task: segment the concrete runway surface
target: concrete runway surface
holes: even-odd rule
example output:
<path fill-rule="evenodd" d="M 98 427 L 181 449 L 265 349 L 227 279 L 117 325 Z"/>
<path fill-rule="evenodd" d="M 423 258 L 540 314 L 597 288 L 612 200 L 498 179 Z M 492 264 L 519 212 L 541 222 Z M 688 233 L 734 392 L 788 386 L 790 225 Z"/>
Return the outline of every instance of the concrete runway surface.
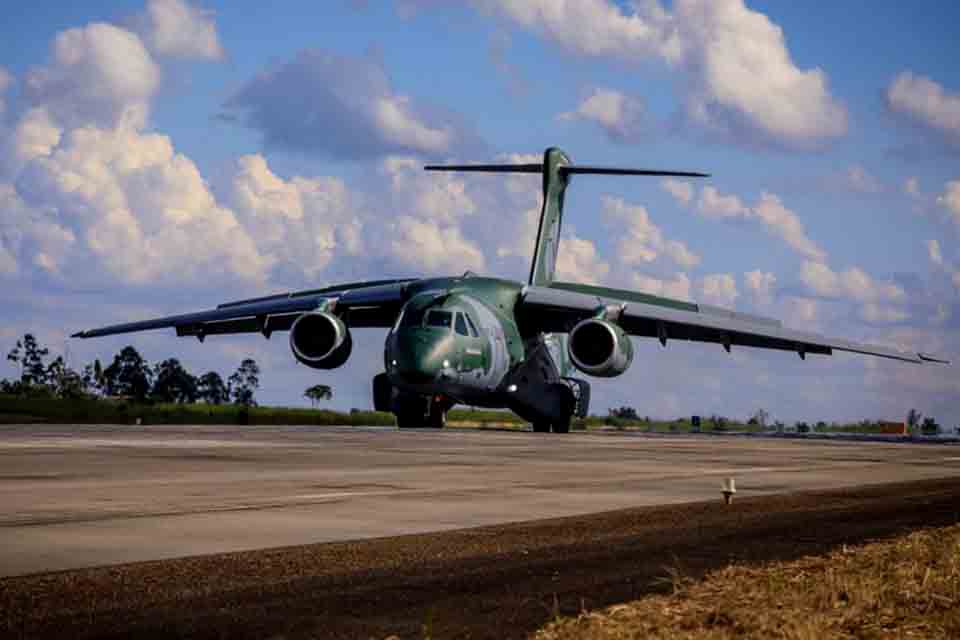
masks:
<path fill-rule="evenodd" d="M 629 507 L 719 499 L 722 478 L 735 476 L 739 496 L 960 476 L 960 446 L 708 436 L 654 436 L 631 433 L 580 433 L 561 435 L 459 429 L 402 432 L 379 428 L 184 426 L 31 426 L 0 426 L 0 576 L 230 551 L 395 535 L 580 514 Z"/>

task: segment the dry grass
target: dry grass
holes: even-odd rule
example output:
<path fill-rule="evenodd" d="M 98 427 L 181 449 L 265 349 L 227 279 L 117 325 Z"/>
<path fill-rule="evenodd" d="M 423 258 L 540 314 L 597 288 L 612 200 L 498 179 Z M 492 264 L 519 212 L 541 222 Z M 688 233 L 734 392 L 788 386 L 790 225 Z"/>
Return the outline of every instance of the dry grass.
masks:
<path fill-rule="evenodd" d="M 826 556 L 815 556 L 759 567 L 732 566 L 713 573 L 695 584 L 671 572 L 673 594 L 651 597 L 573 618 L 559 619 L 531 636 L 537 640 L 651 638 L 708 639 L 745 638 L 778 638 L 804 640 L 831 638 L 960 638 L 960 524 L 952 527 L 919 531 L 899 538 L 858 547 L 845 547 Z"/>

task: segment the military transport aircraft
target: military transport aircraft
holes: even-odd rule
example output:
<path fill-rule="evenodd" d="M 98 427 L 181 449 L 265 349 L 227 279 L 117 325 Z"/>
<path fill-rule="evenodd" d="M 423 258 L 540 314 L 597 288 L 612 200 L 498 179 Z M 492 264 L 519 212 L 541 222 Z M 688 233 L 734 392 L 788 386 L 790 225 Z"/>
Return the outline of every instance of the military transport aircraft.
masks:
<path fill-rule="evenodd" d="M 779 321 L 644 293 L 554 281 L 566 188 L 575 174 L 708 177 L 701 173 L 573 165 L 567 155 L 557 148 L 548 148 L 541 163 L 502 165 L 427 165 L 426 170 L 542 173 L 543 204 L 528 283 L 467 274 L 454 277 L 366 281 L 224 303 L 212 310 L 78 332 L 73 337 L 88 338 L 160 328 L 175 328 L 177 336 L 194 336 L 202 342 L 207 335 L 259 332 L 268 338 L 276 331 L 288 331 L 292 354 L 301 364 L 318 369 L 334 369 L 345 363 L 352 350 L 351 328 L 387 327 L 384 355 L 385 371 L 372 379 L 374 408 L 395 413 L 399 428 L 443 427 L 447 410 L 458 403 L 511 410 L 532 423 L 535 432 L 568 432 L 572 417 L 587 415 L 590 396 L 589 382 L 570 376 L 577 371 L 595 377 L 614 377 L 626 372 L 634 357 L 630 336 L 657 338 L 665 347 L 670 339 L 716 343 L 729 352 L 733 345 L 777 349 L 805 355 L 848 351 L 916 363 L 945 361 L 926 355 L 830 338 L 785 328 Z"/>

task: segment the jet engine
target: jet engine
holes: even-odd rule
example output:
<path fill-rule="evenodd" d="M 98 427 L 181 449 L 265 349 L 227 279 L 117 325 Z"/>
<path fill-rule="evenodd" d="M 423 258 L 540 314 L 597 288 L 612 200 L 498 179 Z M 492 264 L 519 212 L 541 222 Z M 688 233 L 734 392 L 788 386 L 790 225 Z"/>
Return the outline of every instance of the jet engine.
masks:
<path fill-rule="evenodd" d="M 297 361 L 309 367 L 317 369 L 334 369 L 345 363 L 352 351 L 352 338 L 348 328 L 336 315 L 324 312 L 302 314 L 292 325 L 290 331 L 290 346 Z"/>
<path fill-rule="evenodd" d="M 607 320 L 596 318 L 589 318 L 578 323 L 569 334 L 568 349 L 571 359 L 577 368 L 587 374 L 599 377 L 615 377 L 627 370 L 633 360 L 633 348 L 630 339 L 621 327 Z"/>

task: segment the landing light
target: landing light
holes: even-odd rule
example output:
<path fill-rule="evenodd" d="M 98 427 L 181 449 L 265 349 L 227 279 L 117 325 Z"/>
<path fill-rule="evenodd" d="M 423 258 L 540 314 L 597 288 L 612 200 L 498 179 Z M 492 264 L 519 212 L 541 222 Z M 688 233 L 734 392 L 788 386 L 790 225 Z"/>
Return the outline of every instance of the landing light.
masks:
<path fill-rule="evenodd" d="M 517 386 L 516 384 L 512 384 L 507 387 L 507 391 L 511 393 L 516 392 L 517 388 Z"/>
<path fill-rule="evenodd" d="M 445 368 L 449 368 L 450 366 L 450 361 L 445 359 L 445 360 L 442 361 L 442 367 Z"/>

